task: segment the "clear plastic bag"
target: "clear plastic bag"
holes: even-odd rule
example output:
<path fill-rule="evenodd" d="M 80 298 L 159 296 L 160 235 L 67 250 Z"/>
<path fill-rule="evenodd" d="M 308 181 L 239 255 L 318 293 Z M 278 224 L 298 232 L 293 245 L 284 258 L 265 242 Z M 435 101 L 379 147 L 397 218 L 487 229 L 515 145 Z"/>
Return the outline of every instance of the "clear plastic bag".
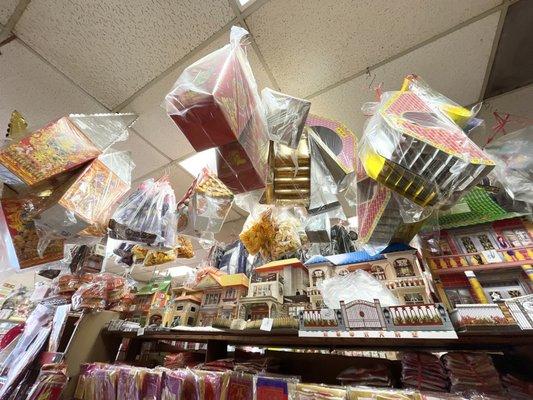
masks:
<path fill-rule="evenodd" d="M 68 238 L 78 234 L 85 234 L 103 236 L 114 206 L 130 189 L 132 171 L 134 166 L 129 153 L 124 151 L 117 152 L 113 151 L 102 155 L 88 164 L 83 170 L 68 181 L 56 189 L 52 193 L 40 207 L 35 222 L 40 239 L 39 252 L 43 252 L 50 241 L 55 238 Z"/>
<path fill-rule="evenodd" d="M 232 206 L 234 196 L 227 186 L 218 179 L 215 174 L 207 168 L 203 168 L 199 176 L 195 179 L 185 195 L 178 204 L 178 232 L 185 234 L 196 236 L 200 236 L 205 232 L 219 233 Z"/>
<path fill-rule="evenodd" d="M 292 211 L 284 207 L 272 207 L 268 208 L 258 207 L 262 211 L 251 214 L 246 221 L 239 237 L 249 253 L 253 255 L 260 253 L 264 259 L 278 259 L 283 256 L 298 251 L 302 245 L 300 238 L 301 221 L 297 217 Z"/>
<path fill-rule="evenodd" d="M 294 149 L 298 147 L 307 117 L 311 106 L 311 102 L 284 94 L 273 90 L 269 88 L 264 88 L 261 93 L 262 100 L 265 111 L 270 140 L 284 145 Z"/>
<path fill-rule="evenodd" d="M 322 294 L 325 305 L 331 309 L 340 309 L 340 301 L 347 303 L 356 300 L 363 300 L 371 302 L 378 298 L 382 306 L 389 306 L 400 305 L 399 301 L 396 297 L 386 286 L 364 270 L 359 270 L 349 273 L 343 276 L 339 275 L 324 280 L 318 286 Z"/>
<path fill-rule="evenodd" d="M 72 308 L 77 311 L 82 310 L 104 310 L 107 305 L 107 296 L 106 283 L 101 281 L 99 282 L 85 283 L 80 286 L 72 296 Z"/>
<path fill-rule="evenodd" d="M 233 26 L 231 30 L 230 44 L 206 56 L 185 69 L 165 99 L 167 113 L 179 127 L 196 151 L 200 151 L 216 147 L 217 174 L 219 179 L 230 188 L 233 193 L 240 193 L 265 187 L 268 144 L 268 134 L 264 113 L 254 77 L 247 59 L 245 49 L 247 42 L 248 32 L 242 28 Z"/>
<path fill-rule="evenodd" d="M 260 374 L 254 376 L 254 400 L 269 400 L 273 399 L 286 400 L 294 400 L 294 393 L 296 385 L 299 381 L 297 378 L 291 377 L 273 376 Z"/>
<path fill-rule="evenodd" d="M 313 144 L 311 151 L 316 160 L 321 160 L 315 155 L 319 153 L 323 162 L 336 185 L 339 192 L 346 189 L 355 176 L 357 149 L 357 137 L 345 124 L 314 115 L 309 115 L 306 122 L 309 136 Z"/>
<path fill-rule="evenodd" d="M 109 223 L 109 236 L 114 239 L 145 243 L 149 245 L 171 247 L 175 246 L 176 222 L 176 201 L 174 192 L 167 179 L 163 177 L 157 181 L 151 178 L 145 181 L 123 201 L 113 215 Z"/>
<path fill-rule="evenodd" d="M 117 399 L 134 400 L 142 400 L 140 396 L 141 388 L 141 384 L 140 375 L 137 369 L 128 367 L 118 369 L 117 386 Z"/>
<path fill-rule="evenodd" d="M 491 171 L 494 166 L 493 161 L 476 145 L 470 140 L 459 126 L 454 122 L 454 118 L 460 122 L 463 108 L 450 105 L 444 97 L 429 89 L 422 80 L 408 80 L 402 91 L 384 93 L 375 114 L 369 119 L 364 132 L 359 151 L 359 157 L 368 175 L 373 179 L 411 201 L 408 207 L 413 203 L 422 207 L 440 207 L 451 204 L 459 198 L 461 194 L 472 187 Z"/>
<path fill-rule="evenodd" d="M 10 182 L 11 188 L 18 192 L 30 189 L 37 189 L 42 190 L 54 188 L 71 178 L 69 173 L 89 161 L 96 158 L 114 143 L 127 137 L 129 128 L 135 121 L 137 116 L 133 114 L 97 114 L 93 115 L 71 115 L 55 121 L 15 142 L 9 144 L 0 150 L 0 164 L 20 183 L 14 185 Z"/>
<path fill-rule="evenodd" d="M 529 126 L 515 132 L 507 134 L 493 141 L 485 147 L 485 152 L 489 154 L 496 162 L 496 166 L 493 173 L 498 183 L 513 200 L 527 203 L 533 206 L 533 126 Z"/>

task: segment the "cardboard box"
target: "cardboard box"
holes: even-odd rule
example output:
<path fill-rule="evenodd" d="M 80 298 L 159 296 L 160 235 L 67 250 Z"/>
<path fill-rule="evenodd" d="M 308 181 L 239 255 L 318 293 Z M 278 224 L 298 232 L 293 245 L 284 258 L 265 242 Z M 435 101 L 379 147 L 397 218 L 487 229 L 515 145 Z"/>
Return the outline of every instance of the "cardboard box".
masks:
<path fill-rule="evenodd" d="M 134 121 L 136 116 L 132 114 L 98 114 L 96 115 L 72 115 L 68 117 L 63 117 L 30 134 L 19 141 L 0 149 L 0 173 L 11 188 L 19 193 L 28 189 L 37 190 L 43 190 L 55 188 L 71 178 L 73 171 L 99 156 L 103 151 L 127 133 L 127 129 Z"/>
<path fill-rule="evenodd" d="M 131 168 L 131 160 L 127 152 L 116 152 L 105 154 L 94 160 L 77 175 L 54 191 L 43 207 L 43 211 L 39 212 L 39 224 L 65 237 L 79 233 L 90 226 L 106 226 L 113 207 L 130 188 Z"/>
<path fill-rule="evenodd" d="M 254 129 L 262 130 L 261 134 L 266 137 L 266 124 L 257 103 L 259 98 L 255 82 L 252 73 L 240 44 L 230 44 L 208 55 L 187 68 L 180 77 L 171 93 L 166 96 L 168 114 L 184 134 L 197 152 L 215 147 L 228 145 L 239 140 L 241 136 L 248 126 L 251 119 L 261 120 L 263 124 L 254 124 Z"/>

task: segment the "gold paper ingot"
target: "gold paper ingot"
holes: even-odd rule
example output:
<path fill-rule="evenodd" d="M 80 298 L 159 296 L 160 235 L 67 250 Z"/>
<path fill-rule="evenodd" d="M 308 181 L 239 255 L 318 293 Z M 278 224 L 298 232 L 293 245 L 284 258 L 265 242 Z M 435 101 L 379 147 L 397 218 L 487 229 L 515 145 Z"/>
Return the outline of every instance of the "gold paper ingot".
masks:
<path fill-rule="evenodd" d="M 7 131 L 9 138 L 13 141 L 18 141 L 23 138 L 26 134 L 28 125 L 23 116 L 16 110 L 14 110 L 11 115 L 10 120 Z"/>

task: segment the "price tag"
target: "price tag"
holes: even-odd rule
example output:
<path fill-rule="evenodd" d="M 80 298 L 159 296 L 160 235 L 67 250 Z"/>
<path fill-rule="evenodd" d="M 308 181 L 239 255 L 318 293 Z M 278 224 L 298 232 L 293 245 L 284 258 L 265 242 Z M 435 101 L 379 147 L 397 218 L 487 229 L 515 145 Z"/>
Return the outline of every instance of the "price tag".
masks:
<path fill-rule="evenodd" d="M 273 324 L 273 319 L 271 318 L 263 318 L 260 328 L 260 330 L 267 331 L 271 331 Z"/>
<path fill-rule="evenodd" d="M 139 328 L 137 332 L 137 336 L 141 336 L 144 335 L 145 329 L 143 328 Z"/>

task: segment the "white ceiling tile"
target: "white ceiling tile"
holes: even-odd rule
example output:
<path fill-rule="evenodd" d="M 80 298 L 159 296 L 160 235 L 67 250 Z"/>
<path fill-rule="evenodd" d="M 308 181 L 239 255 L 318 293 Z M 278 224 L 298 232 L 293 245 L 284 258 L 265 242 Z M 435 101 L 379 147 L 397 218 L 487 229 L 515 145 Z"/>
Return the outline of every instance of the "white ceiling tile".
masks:
<path fill-rule="evenodd" d="M 330 90 L 312 99 L 312 113 L 339 120 L 347 124 L 359 137 L 362 133 L 365 119 L 360 107 L 366 102 L 375 100 L 375 92 L 371 89 L 383 81 L 383 90 L 395 90 L 399 89 L 405 76 L 409 74 L 418 74 L 433 88 L 459 103 L 466 105 L 478 101 L 499 18 L 498 12 L 456 31 L 403 56 L 372 71 L 370 77 L 363 75 Z M 368 88 L 373 79 L 372 88 Z"/>
<path fill-rule="evenodd" d="M 143 140 L 139 135 L 131 131 L 128 140 L 113 145 L 113 148 L 120 150 L 126 150 L 130 151 L 133 160 L 136 166 L 133 172 L 133 180 L 137 179 L 155 170 L 164 166 L 169 160 L 160 154 Z"/>
<path fill-rule="evenodd" d="M 388 0 L 271 0 L 247 18 L 247 22 L 265 59 L 282 90 L 294 95 L 307 96 L 366 68 L 386 59 L 451 28 L 499 4 L 502 0 L 457 0 L 437 1 L 415 0 L 392 1 Z"/>
<path fill-rule="evenodd" d="M 180 1 L 158 0 L 132 0 L 125 2 L 121 0 L 76 0 L 68 1 L 32 0 L 15 28 L 16 34 L 29 44 L 44 57 L 110 108 L 116 106 L 207 39 L 231 20 L 234 15 L 227 0 L 184 0 Z"/>
<path fill-rule="evenodd" d="M 197 60 L 229 43 L 229 30 L 196 54 L 174 68 L 145 89 L 128 104 L 124 111 L 134 112 L 140 116 L 135 125 L 136 131 L 170 158 L 175 159 L 181 158 L 195 151 L 178 127 L 170 120 L 162 106 L 163 100 L 183 70 Z M 266 86 L 273 86 L 251 45 L 247 46 L 249 60 L 260 90 Z"/>
<path fill-rule="evenodd" d="M 0 4 L 0 24 L 5 25 L 8 21 L 15 9 L 19 1 L 20 0 L 2 0 L 2 4 Z"/>
<path fill-rule="evenodd" d="M 509 121 L 504 127 L 508 133 L 521 128 L 528 124 L 533 124 L 533 84 L 499 96 L 485 100 L 477 117 L 485 119 L 485 130 L 476 131 L 472 138 L 476 143 L 482 146 L 486 144 L 488 138 L 492 137 L 494 139 L 502 135 L 502 133 L 495 134 L 493 128 L 497 122 L 494 113 L 497 112 L 501 117 L 505 117 L 507 113 L 511 115 Z"/>
<path fill-rule="evenodd" d="M 19 41 L 15 40 L 2 47 L 2 54 L 0 58 L 0 131 L 4 131 L 3 127 L 7 126 L 12 110 L 16 109 L 24 115 L 31 128 L 38 128 L 59 117 L 73 113 L 93 113 L 106 112 L 105 108 L 89 96 Z"/>

